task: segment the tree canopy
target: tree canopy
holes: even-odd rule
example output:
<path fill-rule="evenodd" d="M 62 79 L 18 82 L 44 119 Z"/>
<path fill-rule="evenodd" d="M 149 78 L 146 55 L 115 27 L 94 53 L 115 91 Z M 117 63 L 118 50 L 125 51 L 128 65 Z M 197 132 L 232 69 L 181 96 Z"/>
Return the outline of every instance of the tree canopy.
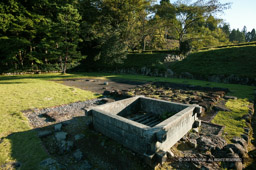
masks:
<path fill-rule="evenodd" d="M 129 0 L 125 1 L 107 0 L 24 0 L 20 1 L 12 0 L 1 0 L 0 5 L 0 72 L 6 71 L 29 70 L 43 70 L 47 71 L 58 70 L 65 73 L 67 69 L 81 62 L 97 62 L 111 66 L 121 62 L 129 51 L 159 50 L 164 49 L 173 49 L 177 48 L 180 52 L 185 54 L 192 49 L 199 49 L 203 47 L 226 44 L 230 41 L 232 42 L 255 41 L 255 29 L 248 31 L 230 30 L 229 25 L 223 23 L 221 27 L 222 20 L 217 18 L 215 14 L 227 8 L 228 4 L 222 4 L 217 0 L 201 0 L 191 3 L 187 0 L 180 0 L 173 3 L 168 0 L 161 0 L 160 4 L 156 4 L 154 0 Z"/>

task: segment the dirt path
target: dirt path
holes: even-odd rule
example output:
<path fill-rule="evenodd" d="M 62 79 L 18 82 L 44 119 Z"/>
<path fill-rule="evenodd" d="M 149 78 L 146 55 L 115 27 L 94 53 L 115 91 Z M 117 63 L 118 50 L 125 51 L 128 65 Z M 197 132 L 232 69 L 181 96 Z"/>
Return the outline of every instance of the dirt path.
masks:
<path fill-rule="evenodd" d="M 59 80 L 55 82 L 57 82 L 68 86 L 80 88 L 81 89 L 90 91 L 101 94 L 106 90 L 110 90 L 110 91 L 114 89 L 125 90 L 134 88 L 138 86 L 139 85 L 144 85 L 145 83 L 146 82 L 141 82 L 126 80 L 115 79 L 111 80 L 92 79 L 67 79 L 65 80 Z"/>

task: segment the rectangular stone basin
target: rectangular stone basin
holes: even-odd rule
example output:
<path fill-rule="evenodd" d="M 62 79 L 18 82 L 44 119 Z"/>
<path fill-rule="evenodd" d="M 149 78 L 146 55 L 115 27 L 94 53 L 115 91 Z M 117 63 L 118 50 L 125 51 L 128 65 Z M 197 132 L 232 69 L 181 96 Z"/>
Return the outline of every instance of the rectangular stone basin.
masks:
<path fill-rule="evenodd" d="M 92 121 L 94 129 L 109 137 L 136 152 L 143 155 L 151 156 L 160 151 L 167 151 L 191 129 L 196 119 L 197 121 L 197 114 L 201 114 L 201 107 L 197 105 L 190 105 L 171 102 L 149 98 L 140 96 L 130 98 L 98 106 L 91 109 L 90 112 L 92 116 Z M 172 116 L 166 117 L 170 112 Z"/>

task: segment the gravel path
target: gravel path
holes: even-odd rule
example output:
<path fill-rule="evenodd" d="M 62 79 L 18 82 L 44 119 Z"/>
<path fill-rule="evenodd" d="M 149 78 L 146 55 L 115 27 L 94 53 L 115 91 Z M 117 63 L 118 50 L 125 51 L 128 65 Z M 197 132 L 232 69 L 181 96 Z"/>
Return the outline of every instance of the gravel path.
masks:
<path fill-rule="evenodd" d="M 91 100 L 80 102 L 73 103 L 54 107 L 41 109 L 37 109 L 25 111 L 23 112 L 25 116 L 29 119 L 30 124 L 35 128 L 43 127 L 46 126 L 60 122 L 61 122 L 72 119 L 73 117 L 84 116 L 85 114 L 85 109 L 89 107 L 94 106 L 101 104 L 103 104 L 103 99 L 94 99 L 92 100 Z"/>

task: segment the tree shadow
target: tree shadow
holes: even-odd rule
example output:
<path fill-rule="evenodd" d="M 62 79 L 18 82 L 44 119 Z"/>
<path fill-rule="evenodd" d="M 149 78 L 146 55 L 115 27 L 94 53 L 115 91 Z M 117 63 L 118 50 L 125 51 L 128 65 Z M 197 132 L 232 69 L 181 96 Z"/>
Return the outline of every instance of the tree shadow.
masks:
<path fill-rule="evenodd" d="M 10 162 L 0 166 L 0 168 L 6 169 L 10 168 L 17 169 L 48 169 L 56 167 L 58 169 L 88 169 L 92 168 L 105 169 L 152 169 L 145 164 L 140 157 L 137 157 L 137 155 L 116 142 L 95 131 L 89 127 L 89 118 L 85 116 L 78 117 L 75 117 L 70 120 L 60 122 L 47 126 L 22 132 L 16 132 L 1 140 L 8 140 L 11 144 L 11 157 L 15 159 L 15 162 Z M 55 125 L 60 124 L 62 125 L 61 129 L 57 131 Z M 56 137 L 62 133 L 66 137 Z M 67 147 L 71 142 L 73 146 Z M 45 132 L 45 136 L 41 134 Z M 78 155 L 81 154 L 81 157 Z M 45 161 L 42 160 L 49 160 Z"/>

